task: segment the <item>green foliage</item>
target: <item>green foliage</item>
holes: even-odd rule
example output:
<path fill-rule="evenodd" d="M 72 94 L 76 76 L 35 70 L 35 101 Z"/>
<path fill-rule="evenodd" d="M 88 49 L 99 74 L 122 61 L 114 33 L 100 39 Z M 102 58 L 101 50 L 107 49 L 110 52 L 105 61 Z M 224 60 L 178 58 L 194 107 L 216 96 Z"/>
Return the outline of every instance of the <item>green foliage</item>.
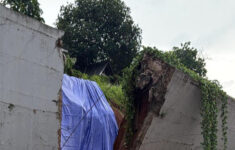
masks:
<path fill-rule="evenodd" d="M 71 76 L 73 73 L 73 67 L 76 61 L 76 59 L 74 58 L 72 58 L 68 55 L 66 55 L 66 58 L 64 68 L 64 73 L 65 73 Z"/>
<path fill-rule="evenodd" d="M 0 3 L 4 5 L 5 6 L 9 7 L 14 10 L 18 12 L 22 13 L 28 16 L 36 19 L 39 20 L 39 21 L 44 23 L 45 22 L 43 18 L 41 16 L 43 12 L 42 11 L 39 6 L 40 6 L 40 5 L 37 0 L 0 0 Z"/>
<path fill-rule="evenodd" d="M 73 69 L 74 64 L 76 60 L 75 59 L 68 56 L 66 58 L 65 68 L 64 71 L 66 74 L 80 78 L 89 80 L 94 81 L 99 85 L 108 101 L 111 102 L 109 101 L 113 102 L 120 107 L 123 111 L 125 110 L 124 105 L 125 100 L 126 102 L 126 98 L 122 89 L 122 86 L 118 84 L 111 84 L 110 79 L 108 76 L 100 76 L 96 75 L 90 76 L 77 70 Z"/>
<path fill-rule="evenodd" d="M 228 143 L 227 135 L 227 131 L 228 129 L 227 124 L 227 120 L 228 108 L 227 110 L 228 104 L 228 100 L 227 100 L 228 98 L 226 93 L 224 92 L 222 92 L 221 100 L 222 100 L 221 108 L 221 112 L 220 116 L 222 120 L 222 134 L 223 138 L 222 139 L 224 143 L 223 144 L 224 147 L 222 148 L 225 150 L 227 149 L 227 141 Z"/>
<path fill-rule="evenodd" d="M 207 150 L 215 150 L 217 145 L 217 123 L 218 125 L 217 118 L 218 111 L 217 102 L 218 97 L 219 99 L 220 89 L 217 84 L 218 83 L 205 80 L 202 80 L 201 83 L 202 100 L 201 103 L 201 112 L 202 120 L 201 125 L 203 138 L 204 140 L 202 144 L 204 149 Z"/>
<path fill-rule="evenodd" d="M 130 64 L 133 58 L 136 54 L 140 46 L 141 40 L 141 31 L 139 27 L 135 25 L 130 15 L 130 9 L 120 0 L 75 0 L 75 4 L 70 4 L 61 7 L 60 15 L 57 20 L 57 28 L 65 31 L 65 34 L 63 38 L 64 47 L 69 50 L 70 57 L 76 57 L 77 61 L 75 65 L 80 71 L 84 71 L 86 67 L 95 63 L 103 61 L 107 61 L 111 63 L 114 73 L 118 73 L 124 68 Z"/>
<path fill-rule="evenodd" d="M 179 57 L 180 63 L 181 63 L 186 67 L 191 70 L 197 73 L 201 76 L 206 76 L 207 71 L 205 67 L 205 59 L 198 56 L 198 50 L 196 48 L 190 47 L 190 42 L 185 42 L 187 43 L 181 44 L 181 47 L 173 47 L 173 53 L 178 59 Z"/>
<path fill-rule="evenodd" d="M 204 150 L 213 150 L 217 149 L 217 145 L 218 117 L 218 112 L 220 108 L 221 113 L 222 125 L 222 129 L 224 145 L 224 150 L 228 149 L 227 148 L 227 98 L 226 93 L 222 89 L 222 88 L 217 81 L 211 81 L 207 79 L 200 76 L 201 74 L 195 72 L 189 69 L 183 64 L 181 62 L 183 61 L 178 57 L 177 57 L 175 53 L 171 51 L 167 52 L 163 52 L 155 48 L 148 47 L 144 47 L 144 50 L 140 52 L 138 56 L 134 59 L 132 65 L 128 68 L 126 68 L 123 77 L 123 87 L 126 95 L 129 99 L 126 102 L 127 117 L 128 125 L 127 129 L 128 133 L 126 136 L 127 144 L 129 143 L 133 134 L 133 130 L 134 114 L 135 111 L 133 105 L 134 105 L 135 93 L 134 88 L 135 90 L 135 80 L 138 72 L 137 72 L 139 64 L 142 59 L 144 54 L 147 53 L 155 58 L 159 59 L 180 70 L 189 75 L 193 79 L 199 83 L 200 83 L 200 87 L 202 95 L 201 104 L 201 112 L 202 120 L 201 125 L 203 140 L 202 147 L 203 145 Z M 219 107 L 219 102 L 221 103 L 221 107 Z"/>
<path fill-rule="evenodd" d="M 126 145 L 129 145 L 133 136 L 134 132 L 133 125 L 134 127 L 134 113 L 135 115 L 134 101 L 136 97 L 135 92 L 135 88 L 136 78 L 138 73 L 138 69 L 137 68 L 141 60 L 143 55 L 143 51 L 141 51 L 133 60 L 132 64 L 127 68 L 126 67 L 123 71 L 123 75 L 122 84 L 126 100 L 124 104 L 125 108 L 125 115 L 127 122 L 126 128 L 126 132 L 125 139 Z"/>

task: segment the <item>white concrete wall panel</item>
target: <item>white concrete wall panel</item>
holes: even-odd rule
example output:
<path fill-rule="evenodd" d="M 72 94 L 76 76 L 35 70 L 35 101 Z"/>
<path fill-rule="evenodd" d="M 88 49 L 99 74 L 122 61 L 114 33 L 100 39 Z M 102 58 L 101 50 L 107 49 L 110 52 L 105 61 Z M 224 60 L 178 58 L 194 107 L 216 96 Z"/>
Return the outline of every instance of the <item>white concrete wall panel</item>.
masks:
<path fill-rule="evenodd" d="M 195 82 L 186 75 L 180 71 L 176 70 L 168 86 L 167 92 L 165 98 L 166 99 L 160 113 L 164 117 L 154 117 L 141 145 L 140 150 L 202 150 L 201 142 L 202 142 L 201 128 L 200 121 L 201 123 L 200 108 L 201 94 L 199 89 Z M 228 135 L 228 150 L 235 150 L 235 108 L 235 103 L 233 100 L 229 100 L 229 104 L 228 111 L 229 109 L 228 120 L 228 124 L 229 128 Z M 222 150 L 221 133 L 219 133 L 219 144 L 218 149 Z M 219 130 L 221 130 L 220 125 L 222 123 L 219 123 Z"/>
<path fill-rule="evenodd" d="M 60 122 L 57 115 L 58 107 L 54 101 L 58 99 L 59 92 L 61 87 L 61 83 L 63 75 L 63 59 L 59 48 L 56 47 L 56 40 L 62 36 L 63 32 L 52 28 L 26 16 L 22 15 L 0 5 L 0 150 L 51 150 L 58 149 L 58 136 L 57 131 L 60 127 Z"/>

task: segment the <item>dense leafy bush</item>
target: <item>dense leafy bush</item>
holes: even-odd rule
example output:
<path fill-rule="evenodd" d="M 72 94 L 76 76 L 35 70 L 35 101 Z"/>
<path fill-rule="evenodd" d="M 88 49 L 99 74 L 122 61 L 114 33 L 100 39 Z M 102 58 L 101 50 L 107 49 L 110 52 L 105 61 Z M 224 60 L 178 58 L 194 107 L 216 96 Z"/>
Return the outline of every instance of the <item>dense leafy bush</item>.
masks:
<path fill-rule="evenodd" d="M 206 63 L 205 64 L 205 59 L 201 57 L 199 57 L 197 48 L 191 47 L 190 46 L 191 42 L 187 42 L 183 44 L 181 44 L 181 47 L 173 47 L 173 51 L 171 51 L 179 60 L 181 64 L 182 64 L 189 69 L 193 71 L 199 75 L 205 77 L 207 72 L 207 71 L 205 67 Z"/>

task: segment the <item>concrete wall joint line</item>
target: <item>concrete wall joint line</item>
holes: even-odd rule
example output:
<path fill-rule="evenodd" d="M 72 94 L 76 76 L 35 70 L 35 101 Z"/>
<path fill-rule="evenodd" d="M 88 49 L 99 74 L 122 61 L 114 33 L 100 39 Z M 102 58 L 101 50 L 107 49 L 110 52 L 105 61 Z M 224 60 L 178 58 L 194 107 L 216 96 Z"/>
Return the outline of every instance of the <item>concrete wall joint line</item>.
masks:
<path fill-rule="evenodd" d="M 30 61 L 21 57 L 13 56 L 10 55 L 3 52 L 0 52 L 0 54 L 6 55 L 11 57 L 16 58 L 14 60 L 10 61 L 9 61 L 6 63 L 0 63 L 6 65 L 10 63 L 14 62 L 18 60 L 23 60 L 23 61 L 38 65 L 39 66 L 44 67 L 48 69 L 52 70 L 57 73 L 60 73 L 60 71 L 54 68 L 47 65 L 43 65 L 43 64 Z"/>
<path fill-rule="evenodd" d="M 18 107 L 29 110 L 36 111 L 44 112 L 51 113 L 55 114 L 59 112 L 47 111 L 49 110 L 47 110 L 33 109 L 19 105 L 14 104 L 5 102 L 1 100 L 0 99 L 0 103 L 9 105 L 13 105 L 17 107 Z"/>

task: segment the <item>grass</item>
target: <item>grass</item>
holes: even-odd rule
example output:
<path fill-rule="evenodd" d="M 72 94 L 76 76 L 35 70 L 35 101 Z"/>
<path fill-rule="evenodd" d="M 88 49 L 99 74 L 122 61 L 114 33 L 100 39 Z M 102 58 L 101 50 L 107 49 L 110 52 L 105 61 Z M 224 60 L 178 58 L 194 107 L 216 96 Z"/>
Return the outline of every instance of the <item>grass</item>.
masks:
<path fill-rule="evenodd" d="M 111 105 L 113 105 L 113 103 L 118 106 L 121 110 L 124 110 L 124 103 L 126 99 L 122 86 L 119 84 L 113 84 L 110 82 L 110 78 L 107 76 L 102 76 L 94 75 L 90 76 L 84 73 L 79 72 L 81 71 L 75 70 L 73 68 L 71 75 L 76 77 L 93 81 L 95 81 L 99 86 L 103 92 L 106 98 Z"/>

